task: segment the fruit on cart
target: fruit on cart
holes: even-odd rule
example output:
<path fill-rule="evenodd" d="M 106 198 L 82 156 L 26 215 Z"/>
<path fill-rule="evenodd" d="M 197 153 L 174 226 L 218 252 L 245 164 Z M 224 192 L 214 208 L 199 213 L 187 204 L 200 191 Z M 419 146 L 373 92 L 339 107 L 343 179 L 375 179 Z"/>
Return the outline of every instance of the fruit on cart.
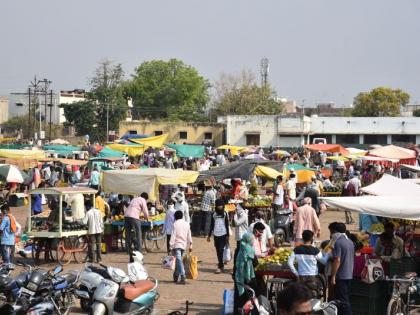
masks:
<path fill-rule="evenodd" d="M 258 259 L 258 263 L 257 270 L 264 270 L 268 268 L 273 265 L 284 265 L 287 261 L 290 255 L 291 255 L 292 249 L 290 248 L 279 248 L 273 253 L 275 254 L 266 257 L 262 257 Z"/>
<path fill-rule="evenodd" d="M 149 217 L 149 221 L 155 222 L 156 221 L 161 221 L 165 220 L 166 216 L 166 214 L 164 213 L 160 213 L 160 214 L 153 216 Z"/>
<path fill-rule="evenodd" d="M 374 223 L 376 224 L 372 224 L 371 227 L 370 232 L 375 233 L 383 233 L 384 231 L 384 225 L 381 223 Z"/>

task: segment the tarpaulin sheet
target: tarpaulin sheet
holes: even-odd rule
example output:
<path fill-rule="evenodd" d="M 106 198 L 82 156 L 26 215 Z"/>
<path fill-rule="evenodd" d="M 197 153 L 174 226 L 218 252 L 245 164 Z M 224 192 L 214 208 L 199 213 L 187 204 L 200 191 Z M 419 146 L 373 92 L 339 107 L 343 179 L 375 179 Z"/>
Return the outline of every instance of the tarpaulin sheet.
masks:
<path fill-rule="evenodd" d="M 400 163 L 412 165 L 416 165 L 416 152 L 413 150 L 408 149 L 397 146 L 391 145 L 386 145 L 388 146 L 379 147 L 375 149 L 369 151 L 368 156 L 372 156 L 393 159 L 398 159 Z"/>
<path fill-rule="evenodd" d="M 130 138 L 129 141 L 139 144 L 141 144 L 149 147 L 158 148 L 162 148 L 168 136 L 168 134 L 162 134 L 162 135 L 151 137 L 144 138 L 138 139 Z"/>
<path fill-rule="evenodd" d="M 282 169 L 282 163 L 274 161 L 254 160 L 242 160 L 225 165 L 205 171 L 200 172 L 199 180 L 205 180 L 209 178 L 214 177 L 216 181 L 220 181 L 224 179 L 233 178 L 239 178 L 243 179 L 248 180 L 255 170 L 256 166 L 260 165 L 269 166 L 278 170 Z"/>
<path fill-rule="evenodd" d="M 198 172 L 192 171 L 174 170 L 159 168 L 149 168 L 147 169 L 121 170 L 104 171 L 102 179 L 102 187 L 105 192 L 113 192 L 123 194 L 139 195 L 143 192 L 148 192 L 150 200 L 157 200 L 159 185 L 169 185 L 186 184 L 195 182 L 199 174 Z"/>
<path fill-rule="evenodd" d="M 106 158 L 115 157 L 119 158 L 120 157 L 124 157 L 125 155 L 125 153 L 115 150 L 112 149 L 108 147 L 104 147 L 98 154 L 97 157 Z"/>
<path fill-rule="evenodd" d="M 268 167 L 260 165 L 255 167 L 255 175 L 261 177 L 273 179 L 276 179 L 279 175 L 283 175 L 283 173 L 275 170 L 275 169 Z"/>
<path fill-rule="evenodd" d="M 315 170 L 310 168 L 308 168 L 300 164 L 287 164 L 284 170 L 283 175 L 287 178 L 289 178 L 290 174 L 290 170 L 293 168 L 296 174 L 297 178 L 297 183 L 307 183 L 311 181 L 311 177 L 315 175 Z"/>
<path fill-rule="evenodd" d="M 393 176 L 386 174 L 384 174 L 379 180 L 372 184 L 368 186 L 361 188 L 363 192 L 371 195 L 382 196 L 420 196 L 420 186 L 416 184 Z"/>
<path fill-rule="evenodd" d="M 200 145 L 187 145 L 169 144 L 164 145 L 175 150 L 178 157 L 187 158 L 191 157 L 194 158 L 203 158 L 205 149 L 204 146 Z"/>
<path fill-rule="evenodd" d="M 231 154 L 232 155 L 234 156 L 239 155 L 239 154 L 247 149 L 246 147 L 236 146 L 227 145 L 223 145 L 216 148 L 219 150 L 230 150 Z"/>
<path fill-rule="evenodd" d="M 328 205 L 329 207 L 366 213 L 372 215 L 391 218 L 395 218 L 411 220 L 420 220 L 420 196 L 363 196 L 359 197 L 321 197 L 320 199 Z"/>
<path fill-rule="evenodd" d="M 63 164 L 72 165 L 82 166 L 87 164 L 88 162 L 89 161 L 85 160 L 69 159 L 59 158 L 42 158 L 44 159 L 39 159 L 40 162 L 59 162 Z"/>
<path fill-rule="evenodd" d="M 9 158 L 16 158 L 14 159 L 23 158 L 32 158 L 30 159 L 44 158 L 45 156 L 45 152 L 41 150 L 20 150 L 4 149 L 0 149 L 0 157 Z"/>
<path fill-rule="evenodd" d="M 77 146 L 67 145 L 44 145 L 43 148 L 44 150 L 53 151 L 71 151 L 69 152 L 77 151 L 81 151 L 81 148 Z"/>
<path fill-rule="evenodd" d="M 128 145 L 113 143 L 115 144 L 110 144 L 105 147 L 107 147 L 113 150 L 114 150 L 126 153 L 127 154 L 132 157 L 141 155 L 144 153 L 145 149 L 146 148 L 142 145 Z"/>
<path fill-rule="evenodd" d="M 309 150 L 314 151 L 328 152 L 332 153 L 337 152 L 343 155 L 348 155 L 349 153 L 344 147 L 338 144 L 308 144 L 310 145 L 305 145 L 303 146 Z"/>

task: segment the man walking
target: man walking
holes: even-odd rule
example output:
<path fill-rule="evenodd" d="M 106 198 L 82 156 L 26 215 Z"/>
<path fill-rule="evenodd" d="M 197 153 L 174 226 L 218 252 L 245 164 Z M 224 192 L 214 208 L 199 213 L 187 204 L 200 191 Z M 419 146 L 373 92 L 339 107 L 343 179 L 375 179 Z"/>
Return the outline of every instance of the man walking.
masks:
<path fill-rule="evenodd" d="M 138 197 L 133 199 L 124 213 L 124 221 L 126 237 L 126 247 L 127 251 L 130 256 L 130 262 L 133 262 L 132 253 L 132 241 L 134 244 L 134 249 L 141 252 L 142 245 L 141 234 L 141 225 L 140 216 L 143 212 L 144 220 L 148 221 L 149 215 L 147 205 L 148 194 L 144 192 Z M 134 239 L 133 241 L 131 231 L 134 230 Z"/>
<path fill-rule="evenodd" d="M 210 227 L 211 218 L 213 210 L 214 210 L 216 198 L 216 192 L 213 186 L 206 186 L 206 190 L 203 196 L 201 206 L 202 214 L 201 231 L 203 235 L 207 235 L 209 231 Z"/>
<path fill-rule="evenodd" d="M 175 223 L 173 225 L 173 229 L 170 240 L 170 247 L 173 255 L 176 259 L 175 269 L 173 275 L 173 279 L 175 283 L 180 284 L 186 284 L 185 277 L 185 271 L 182 259 L 184 252 L 188 247 L 191 252 L 192 248 L 192 240 L 190 227 L 188 223 L 183 219 L 183 215 L 182 211 L 176 211 L 174 215 L 175 219 Z M 179 277 L 180 281 L 178 282 Z"/>
<path fill-rule="evenodd" d="M 2 213 L 3 217 L 0 226 L 0 231 L 2 232 L 1 243 L 1 253 L 4 264 L 10 264 L 14 258 L 11 256 L 15 243 L 15 234 L 17 230 L 16 221 L 13 215 L 11 214 L 9 206 L 5 203 L 1 208 Z"/>
<path fill-rule="evenodd" d="M 89 239 L 88 246 L 88 253 L 89 261 L 92 262 L 96 261 L 97 263 L 101 263 L 101 235 L 103 232 L 104 227 L 103 220 L 101 212 L 97 209 L 93 207 L 93 203 L 91 199 L 87 199 L 85 203 L 87 209 L 89 209 L 86 214 L 84 220 L 83 218 L 83 223 L 88 226 L 88 235 Z M 96 252 L 96 260 L 95 257 L 95 250 Z"/>
<path fill-rule="evenodd" d="M 318 238 L 320 235 L 320 223 L 317 215 L 315 209 L 311 205 L 312 201 L 310 197 L 306 197 L 304 200 L 304 205 L 298 208 L 295 215 L 294 232 L 295 238 L 297 242 L 302 242 L 302 234 L 304 230 L 309 230 L 313 232 Z"/>
<path fill-rule="evenodd" d="M 349 289 L 350 283 L 353 277 L 354 257 L 354 245 L 352 241 L 347 238 L 345 223 L 333 222 L 328 227 L 330 231 L 333 245 L 333 261 L 330 281 L 334 288 L 334 295 L 336 299 L 340 301 L 338 315 L 352 315 L 349 295 Z"/>

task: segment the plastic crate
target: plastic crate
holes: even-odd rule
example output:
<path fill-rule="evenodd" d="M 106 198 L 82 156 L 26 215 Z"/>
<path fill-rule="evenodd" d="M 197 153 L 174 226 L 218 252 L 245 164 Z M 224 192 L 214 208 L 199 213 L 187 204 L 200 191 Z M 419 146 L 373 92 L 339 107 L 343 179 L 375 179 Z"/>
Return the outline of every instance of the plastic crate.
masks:
<path fill-rule="evenodd" d="M 399 259 L 391 259 L 390 263 L 389 264 L 389 276 L 392 277 L 395 275 L 398 276 L 403 276 L 405 273 L 410 272 L 416 272 L 419 274 L 420 261 L 419 258 L 409 257 L 405 258 Z"/>
<path fill-rule="evenodd" d="M 387 282 L 381 281 L 377 281 L 372 284 L 368 284 L 358 279 L 354 279 L 351 281 L 350 290 L 350 296 L 365 297 L 371 299 L 382 297 L 387 294 L 387 286 L 388 288 Z"/>
<path fill-rule="evenodd" d="M 385 301 L 384 297 L 372 298 L 362 296 L 352 295 L 351 294 L 350 299 L 351 307 L 353 315 L 381 315 L 386 314 L 387 303 L 383 301 Z"/>

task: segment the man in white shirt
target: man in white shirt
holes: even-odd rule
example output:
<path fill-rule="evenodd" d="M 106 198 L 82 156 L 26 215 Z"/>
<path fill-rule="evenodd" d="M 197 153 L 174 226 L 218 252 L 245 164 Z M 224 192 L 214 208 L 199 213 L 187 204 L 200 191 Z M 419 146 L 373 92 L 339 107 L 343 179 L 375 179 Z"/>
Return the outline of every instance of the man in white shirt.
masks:
<path fill-rule="evenodd" d="M 283 179 L 282 175 L 278 175 L 276 183 L 274 187 L 273 205 L 273 209 L 274 211 L 278 210 L 282 207 L 284 200 L 284 190 L 282 186 L 282 183 Z"/>
<path fill-rule="evenodd" d="M 295 179 L 296 175 L 295 173 L 291 173 L 289 177 L 289 179 L 286 184 L 286 195 L 288 195 L 290 199 L 290 200 L 294 201 L 296 198 L 296 184 Z"/>
<path fill-rule="evenodd" d="M 360 190 L 361 186 L 362 186 L 361 181 L 359 178 L 359 174 L 361 174 L 357 171 L 356 171 L 354 176 L 350 179 L 349 183 L 351 183 L 355 188 L 356 195 L 359 195 Z"/>
<path fill-rule="evenodd" d="M 186 221 L 189 225 L 190 223 L 189 206 L 187 202 L 185 201 L 185 197 L 181 194 L 177 194 L 175 197 L 176 202 L 175 205 L 175 209 L 176 211 L 180 211 L 183 213 L 183 217 L 185 221 L 185 223 Z"/>
<path fill-rule="evenodd" d="M 102 214 L 97 208 L 93 208 L 93 204 L 92 200 L 88 199 L 85 204 L 88 209 L 86 215 L 83 220 L 83 223 L 88 226 L 88 235 L 89 239 L 88 246 L 88 251 L 89 261 L 92 262 L 97 261 L 95 262 L 100 263 L 101 261 L 101 233 L 103 233 L 104 228 Z M 95 259 L 95 250 L 96 252 L 96 260 Z"/>
<path fill-rule="evenodd" d="M 273 235 L 269 226 L 265 223 L 264 218 L 264 213 L 260 211 L 256 211 L 256 218 L 254 223 L 252 223 L 249 227 L 249 232 L 254 234 L 255 236 L 254 230 L 257 223 L 259 223 L 263 224 L 265 228 L 260 236 L 261 246 L 262 255 L 265 256 L 268 254 L 268 250 L 273 247 Z"/>

